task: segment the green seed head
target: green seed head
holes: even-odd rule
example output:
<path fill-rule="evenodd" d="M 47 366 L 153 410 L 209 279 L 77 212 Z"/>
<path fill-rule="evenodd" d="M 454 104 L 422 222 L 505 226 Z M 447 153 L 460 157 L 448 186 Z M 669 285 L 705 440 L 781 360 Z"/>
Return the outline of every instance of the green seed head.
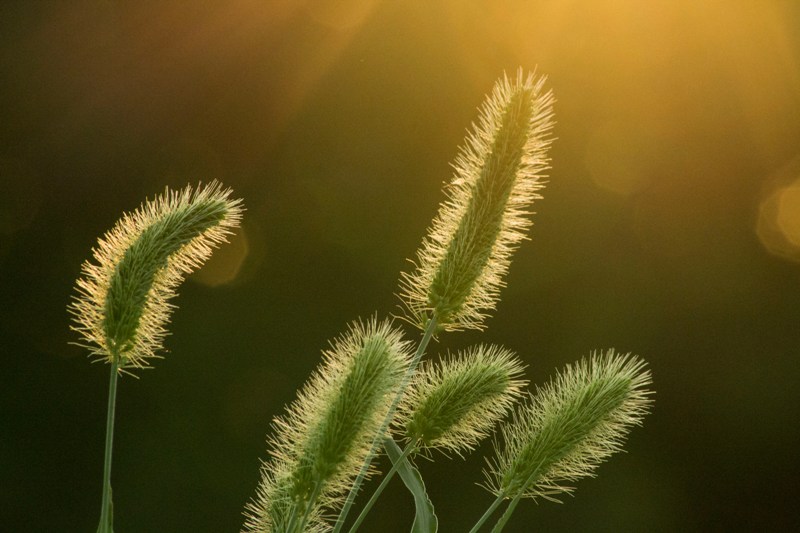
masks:
<path fill-rule="evenodd" d="M 245 531 L 281 531 L 279 525 L 296 504 L 302 514 L 312 494 L 318 491 L 311 516 L 321 516 L 322 510 L 338 506 L 370 450 L 373 436 L 378 430 L 400 385 L 410 359 L 410 345 L 401 339 L 401 334 L 387 322 L 379 323 L 373 320 L 366 324 L 355 323 L 346 334 L 333 342 L 330 350 L 324 353 L 324 362 L 314 373 L 284 415 L 275 419 L 270 444 L 272 459 L 263 465 L 261 482 L 255 501 L 248 505 Z M 324 528 L 324 522 L 311 520 L 311 527 Z"/>
<path fill-rule="evenodd" d="M 554 499 L 555 495 L 573 490 L 561 484 L 592 475 L 595 468 L 611 454 L 621 449 L 625 437 L 631 426 L 640 424 L 651 405 L 650 392 L 645 387 L 651 383 L 651 377 L 642 361 L 629 355 L 621 356 L 610 350 L 604 355 L 593 354 L 590 358 L 568 366 L 547 384 L 539 388 L 528 404 L 518 408 L 511 423 L 502 430 L 504 448 L 498 450 L 492 471 L 487 473 L 489 487 L 497 494 L 513 497 L 520 495 L 524 497 Z"/>
<path fill-rule="evenodd" d="M 472 449 L 489 433 L 496 422 L 505 415 L 519 396 L 521 388 L 526 383 L 520 379 L 523 367 L 517 358 L 510 352 L 500 347 L 480 345 L 454 357 L 449 357 L 438 363 L 426 363 L 417 375 L 401 406 L 399 424 L 404 430 L 407 437 L 417 442 L 422 448 L 440 448 L 461 453 Z"/>
<path fill-rule="evenodd" d="M 455 162 L 455 176 L 445 190 L 447 199 L 441 206 L 417 255 L 415 272 L 402 274 L 401 294 L 409 320 L 423 328 L 434 313 L 440 329 L 453 330 L 468 328 L 481 329 L 487 312 L 494 308 L 512 254 L 531 225 L 528 208 L 543 185 L 541 180 L 548 163 L 546 152 L 551 142 L 548 136 L 552 126 L 552 93 L 543 91 L 544 78 L 524 77 L 520 69 L 514 81 L 504 76 L 496 85 L 481 109 L 479 120 L 469 135 Z"/>
<path fill-rule="evenodd" d="M 143 368 L 162 346 L 166 325 L 173 307 L 168 301 L 175 295 L 175 289 L 187 274 L 200 267 L 213 251 L 240 222 L 242 211 L 241 200 L 230 200 L 231 190 L 223 190 L 216 181 L 194 190 L 189 186 L 179 191 L 165 190 L 164 194 L 144 203 L 139 209 L 122 217 L 114 227 L 101 238 L 93 252 L 95 262 L 86 262 L 82 267 L 83 275 L 77 282 L 77 294 L 69 308 L 75 319 L 74 329 L 81 334 L 92 353 L 110 362 L 117 362 L 121 368 Z"/>

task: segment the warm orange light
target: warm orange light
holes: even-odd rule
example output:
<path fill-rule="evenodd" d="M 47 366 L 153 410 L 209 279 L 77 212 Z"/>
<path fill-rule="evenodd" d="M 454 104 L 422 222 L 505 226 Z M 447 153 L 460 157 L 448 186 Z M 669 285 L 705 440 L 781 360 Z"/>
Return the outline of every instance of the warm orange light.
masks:
<path fill-rule="evenodd" d="M 784 258 L 800 262 L 800 177 L 790 184 L 776 188 L 764 198 L 760 204 L 756 232 L 760 240 L 767 250 L 774 254 Z"/>
<path fill-rule="evenodd" d="M 654 172 L 651 166 L 658 156 L 654 153 L 658 146 L 655 142 L 648 142 L 649 136 L 647 132 L 628 123 L 607 122 L 592 132 L 586 147 L 585 162 L 590 175 L 595 184 L 602 188 L 621 195 L 626 196 L 636 192 L 646 185 Z"/>
<path fill-rule="evenodd" d="M 795 184 L 782 190 L 779 198 L 776 221 L 778 228 L 787 240 L 795 246 L 800 248 L 800 179 Z"/>
<path fill-rule="evenodd" d="M 342 30 L 358 27 L 365 21 L 375 8 L 380 0 L 340 0 L 333 2 L 321 2 L 315 1 L 307 2 L 304 7 L 314 20 L 320 23 L 335 29 Z"/>

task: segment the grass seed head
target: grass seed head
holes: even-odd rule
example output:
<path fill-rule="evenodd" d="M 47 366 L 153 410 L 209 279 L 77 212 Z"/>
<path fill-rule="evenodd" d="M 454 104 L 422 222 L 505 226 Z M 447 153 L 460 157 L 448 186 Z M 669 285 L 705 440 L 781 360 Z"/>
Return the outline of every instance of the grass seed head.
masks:
<path fill-rule="evenodd" d="M 496 443 L 497 455 L 495 461 L 487 475 L 489 488 L 497 494 L 513 497 L 519 494 L 524 497 L 553 499 L 560 493 L 570 492 L 572 488 L 562 484 L 592 475 L 597 466 L 614 452 L 619 451 L 631 426 L 639 425 L 652 404 L 651 392 L 645 388 L 651 384 L 651 375 L 641 360 L 633 356 L 616 354 L 612 349 L 604 354 L 593 354 L 573 365 L 569 365 L 546 384 L 540 387 L 530 401 L 516 410 L 512 421 L 502 429 L 503 447 Z"/>
<path fill-rule="evenodd" d="M 209 186 L 194 189 L 190 186 L 178 191 L 168 189 L 161 195 L 144 203 L 132 213 L 126 213 L 109 232 L 104 235 L 93 250 L 94 262 L 87 261 L 82 268 L 82 276 L 76 282 L 77 293 L 69 307 L 74 319 L 73 329 L 81 334 L 84 343 L 93 355 L 109 362 L 117 362 L 122 369 L 144 368 L 160 349 L 173 306 L 169 302 L 183 278 L 204 263 L 218 244 L 226 241 L 226 237 L 240 222 L 243 209 L 240 200 L 230 200 L 231 191 L 213 181 Z"/>
<path fill-rule="evenodd" d="M 355 322 L 347 333 L 334 341 L 330 349 L 324 352 L 324 361 L 298 394 L 298 398 L 288 407 L 286 414 L 275 419 L 270 444 L 272 458 L 262 466 L 262 478 L 255 500 L 248 505 L 245 530 L 252 532 L 281 531 L 279 525 L 296 504 L 301 516 L 311 495 L 317 490 L 319 495 L 313 505 L 311 528 L 328 528 L 321 519 L 324 510 L 339 507 L 370 450 L 374 434 L 378 431 L 401 382 L 410 360 L 410 344 L 402 340 L 401 333 L 387 322 L 379 323 L 374 319 L 366 323 Z"/>
<path fill-rule="evenodd" d="M 524 76 L 520 69 L 514 79 L 505 76 L 496 83 L 493 90 L 481 108 L 479 119 L 470 132 L 455 161 L 455 175 L 445 189 L 446 196 L 417 255 L 414 272 L 402 274 L 400 295 L 404 304 L 407 319 L 423 329 L 434 313 L 439 330 L 482 329 L 488 311 L 494 309 L 513 253 L 531 225 L 529 208 L 542 185 L 543 173 L 548 167 L 547 149 L 551 143 L 549 135 L 553 125 L 553 93 L 543 91 L 544 79 L 531 74 Z"/>
<path fill-rule="evenodd" d="M 415 378 L 403 401 L 398 422 L 407 437 L 418 442 L 422 448 L 439 448 L 460 453 L 471 450 L 489 433 L 496 422 L 505 415 L 520 395 L 526 381 L 519 379 L 524 367 L 511 352 L 497 346 L 478 345 L 454 357 L 448 357 L 437 363 L 426 362 Z"/>

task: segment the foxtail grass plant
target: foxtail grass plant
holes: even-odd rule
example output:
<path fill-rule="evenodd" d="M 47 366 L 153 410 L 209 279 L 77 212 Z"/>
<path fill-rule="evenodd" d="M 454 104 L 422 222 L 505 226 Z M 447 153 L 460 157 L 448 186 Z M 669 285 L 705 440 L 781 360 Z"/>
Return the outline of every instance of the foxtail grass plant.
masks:
<path fill-rule="evenodd" d="M 73 329 L 82 336 L 81 345 L 87 348 L 93 357 L 110 365 L 110 374 L 101 512 L 98 533 L 110 533 L 113 529 L 112 499 L 110 482 L 117 383 L 119 374 L 150 367 L 150 361 L 159 356 L 171 311 L 175 308 L 169 301 L 185 276 L 201 266 L 213 251 L 240 222 L 242 211 L 241 201 L 230 199 L 231 191 L 213 181 L 209 186 L 193 189 L 190 185 L 179 191 L 166 189 L 163 194 L 143 204 L 133 213 L 124 214 L 114 227 L 101 238 L 93 252 L 94 262 L 88 261 L 82 266 L 82 275 L 76 282 L 77 293 L 69 307 L 74 319 Z"/>
<path fill-rule="evenodd" d="M 522 497 L 554 499 L 557 493 L 573 490 L 561 484 L 591 474 L 598 463 L 620 448 L 629 428 L 640 423 L 650 404 L 647 387 L 651 378 L 640 359 L 609 351 L 567 367 L 519 408 L 508 423 L 501 421 L 524 394 L 523 364 L 511 351 L 499 346 L 480 345 L 436 360 L 421 361 L 431 339 L 444 332 L 485 328 L 485 320 L 496 305 L 513 255 L 531 225 L 531 206 L 543 186 L 553 125 L 553 95 L 544 89 L 545 79 L 520 71 L 513 77 L 501 77 L 488 97 L 454 163 L 455 174 L 445 188 L 445 198 L 424 239 L 411 271 L 401 275 L 399 294 L 403 303 L 401 318 L 424 332 L 414 351 L 389 324 L 361 326 L 347 334 L 349 349 L 328 356 L 284 416 L 276 418 L 270 443 L 271 458 L 263 464 L 257 497 L 247 505 L 244 531 L 285 533 L 342 531 L 364 479 L 375 472 L 371 462 L 383 450 L 392 464 L 348 531 L 356 532 L 391 479 L 397 473 L 413 496 L 416 510 L 411 529 L 412 533 L 436 533 L 439 521 L 413 458 L 420 453 L 431 459 L 433 450 L 464 456 L 500 423 L 502 437 L 486 485 L 497 497 L 471 531 L 479 532 L 505 501 L 509 503 L 492 531 L 501 532 Z M 353 370 L 343 352 L 360 353 L 378 329 L 391 333 L 400 364 L 380 393 L 364 384 L 359 385 L 380 395 L 380 401 L 359 401 L 347 378 Z M 349 413 L 364 412 L 345 423 L 330 423 L 339 409 Z M 339 442 L 338 453 L 323 449 Z M 322 461 L 326 469 L 311 467 Z"/>
<path fill-rule="evenodd" d="M 439 521 L 414 458 L 468 454 L 499 425 L 485 486 L 496 496 L 470 532 L 477 533 L 507 504 L 491 531 L 501 533 L 522 498 L 554 500 L 574 489 L 566 484 L 594 474 L 598 464 L 620 449 L 631 427 L 639 425 L 651 406 L 650 374 L 641 358 L 609 351 L 594 354 L 564 369 L 532 395 L 526 392 L 522 361 L 512 351 L 497 345 L 477 345 L 453 355 L 422 361 L 431 340 L 449 332 L 486 328 L 485 321 L 497 305 L 512 256 L 531 228 L 531 205 L 539 196 L 549 164 L 554 99 L 543 77 L 518 71 L 515 76 L 503 76 L 492 89 L 456 158 L 454 175 L 444 190 L 445 197 L 408 272 L 401 274 L 398 294 L 402 302 L 399 318 L 423 332 L 415 346 L 391 320 L 356 321 L 323 352 L 322 361 L 284 413 L 274 419 L 255 497 L 245 507 L 243 533 L 340 533 L 347 525 L 348 517 L 365 480 L 378 473 L 372 462 L 383 452 L 391 466 L 347 531 L 356 532 L 389 482 L 397 475 L 415 500 L 412 533 L 436 533 Z M 241 218 L 241 203 L 230 199 L 230 192 L 215 185 L 166 193 L 120 221 L 95 250 L 95 263 L 86 263 L 71 310 L 90 353 L 112 365 L 102 513 L 99 532 L 111 531 L 110 465 L 117 374 L 147 367 L 160 348 L 175 288 L 185 274 L 198 266 Z"/>
<path fill-rule="evenodd" d="M 511 422 L 502 426 L 502 445 L 496 442 L 496 456 L 487 475 L 489 488 L 497 498 L 471 531 L 476 532 L 505 498 L 511 500 L 493 531 L 498 532 L 503 529 L 521 498 L 540 498 L 556 501 L 559 494 L 571 492 L 574 488 L 563 484 L 592 475 L 597 466 L 615 452 L 621 450 L 624 439 L 631 426 L 640 425 L 652 402 L 647 386 L 651 384 L 651 376 L 640 359 L 629 355 L 620 355 L 611 350 L 603 354 L 595 354 L 567 367 L 536 392 L 527 403 L 518 408 Z"/>
<path fill-rule="evenodd" d="M 404 380 L 404 384 L 386 415 L 383 427 L 388 428 L 405 391 L 432 336 L 439 331 L 454 331 L 467 328 L 482 329 L 488 311 L 494 308 L 511 256 L 530 224 L 527 216 L 548 164 L 546 151 L 551 141 L 553 95 L 544 91 L 544 78 L 523 74 L 521 68 L 514 79 L 505 76 L 498 81 L 480 110 L 478 122 L 474 124 L 456 159 L 454 176 L 445 189 L 447 200 L 443 202 L 418 252 L 415 271 L 401 274 L 400 295 L 405 311 L 403 318 L 425 331 Z M 334 527 L 335 533 L 340 531 L 373 458 L 381 443 L 380 435 L 376 435 L 372 450 L 357 477 Z"/>

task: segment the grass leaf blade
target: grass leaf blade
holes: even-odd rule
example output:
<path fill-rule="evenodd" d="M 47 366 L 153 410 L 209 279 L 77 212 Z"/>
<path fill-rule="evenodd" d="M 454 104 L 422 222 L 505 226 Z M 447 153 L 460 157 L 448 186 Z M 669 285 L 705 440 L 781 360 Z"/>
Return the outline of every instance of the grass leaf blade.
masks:
<path fill-rule="evenodd" d="M 412 494 L 414 498 L 416 513 L 411 533 L 436 533 L 438 529 L 438 521 L 431 501 L 427 494 L 423 479 L 420 472 L 405 458 L 402 464 L 398 466 L 398 472 L 405 485 Z M 391 461 L 395 463 L 402 455 L 402 450 L 390 436 L 384 440 L 384 448 Z"/>

